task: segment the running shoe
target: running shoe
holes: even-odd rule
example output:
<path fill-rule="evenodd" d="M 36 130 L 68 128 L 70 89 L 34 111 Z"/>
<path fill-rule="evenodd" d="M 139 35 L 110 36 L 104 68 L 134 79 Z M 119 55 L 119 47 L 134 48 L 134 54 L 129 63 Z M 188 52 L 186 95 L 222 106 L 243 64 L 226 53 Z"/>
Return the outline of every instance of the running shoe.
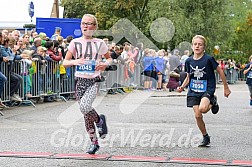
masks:
<path fill-rule="evenodd" d="M 217 96 L 214 95 L 212 108 L 211 109 L 213 114 L 217 114 L 219 110 L 219 106 L 217 102 Z"/>
<path fill-rule="evenodd" d="M 95 144 L 91 144 L 87 152 L 85 153 L 91 154 L 95 154 L 99 149 L 99 145 Z"/>
<path fill-rule="evenodd" d="M 209 146 L 210 142 L 210 136 L 206 135 L 207 136 L 203 136 L 203 140 L 202 141 L 198 146 L 199 147 L 204 147 Z"/>
<path fill-rule="evenodd" d="M 104 139 L 106 136 L 108 132 L 107 127 L 105 115 L 101 114 L 100 117 L 101 121 L 102 119 L 102 124 L 96 124 L 98 130 L 99 136 L 101 139 Z"/>

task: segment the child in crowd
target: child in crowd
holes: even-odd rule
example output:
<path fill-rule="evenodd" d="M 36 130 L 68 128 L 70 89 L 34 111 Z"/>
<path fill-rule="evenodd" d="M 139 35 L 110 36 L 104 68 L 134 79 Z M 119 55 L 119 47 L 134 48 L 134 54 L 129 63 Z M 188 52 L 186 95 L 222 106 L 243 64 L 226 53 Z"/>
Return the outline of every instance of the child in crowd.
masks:
<path fill-rule="evenodd" d="M 22 53 L 23 60 L 22 58 L 21 63 L 22 63 L 21 66 L 21 75 L 23 75 L 24 91 L 24 93 L 26 97 L 30 97 L 32 96 L 31 93 L 31 85 L 32 87 L 31 81 L 29 75 L 29 68 L 31 67 L 32 63 L 31 57 L 32 53 L 32 51 L 28 50 L 24 50 Z"/>
<path fill-rule="evenodd" d="M 33 55 L 33 60 L 37 63 L 39 63 L 35 66 L 39 68 L 37 68 L 38 73 L 39 89 L 39 93 L 42 94 L 44 90 L 44 84 L 46 69 L 47 65 L 47 61 L 50 61 L 51 59 L 46 53 L 47 49 L 44 47 L 40 46 L 37 48 L 37 52 Z"/>

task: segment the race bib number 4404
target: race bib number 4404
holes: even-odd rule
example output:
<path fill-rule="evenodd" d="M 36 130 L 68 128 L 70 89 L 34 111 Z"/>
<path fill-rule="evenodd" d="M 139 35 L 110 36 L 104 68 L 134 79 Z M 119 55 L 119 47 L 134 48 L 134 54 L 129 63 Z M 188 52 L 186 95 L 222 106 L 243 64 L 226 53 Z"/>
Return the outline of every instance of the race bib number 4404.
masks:
<path fill-rule="evenodd" d="M 76 73 L 84 75 L 93 75 L 95 72 L 96 62 L 91 60 L 91 61 L 88 62 L 88 64 L 80 65 L 76 66 Z"/>
<path fill-rule="evenodd" d="M 196 80 L 192 79 L 190 83 L 190 89 L 195 92 L 205 92 L 207 89 L 207 81 L 205 80 Z"/>

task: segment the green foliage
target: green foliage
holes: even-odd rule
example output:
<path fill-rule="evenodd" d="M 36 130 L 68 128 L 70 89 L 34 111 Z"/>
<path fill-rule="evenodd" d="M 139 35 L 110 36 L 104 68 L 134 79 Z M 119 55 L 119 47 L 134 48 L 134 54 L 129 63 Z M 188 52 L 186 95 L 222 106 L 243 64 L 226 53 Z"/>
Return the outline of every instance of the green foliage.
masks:
<path fill-rule="evenodd" d="M 252 54 L 252 35 L 252 13 L 248 13 L 246 20 L 245 20 L 239 24 L 235 31 L 236 33 L 237 38 L 234 41 L 236 45 L 233 47 L 237 50 L 243 51 L 244 52 L 249 55 Z"/>
<path fill-rule="evenodd" d="M 37 26 L 33 24 L 25 24 L 24 23 L 23 28 L 35 28 Z"/>
<path fill-rule="evenodd" d="M 97 1 L 93 0 L 62 0 L 61 5 L 65 8 L 64 17 L 73 18 L 81 18 L 86 13 L 94 14 L 97 18 L 99 23 L 99 29 L 104 30 L 108 30 L 119 20 L 123 18 L 127 18 L 150 39 L 160 48 L 166 48 L 168 46 L 172 49 L 176 48 L 181 42 L 186 41 L 190 42 L 193 36 L 197 34 L 202 34 L 208 39 L 208 47 L 207 52 L 212 54 L 215 45 L 219 45 L 222 51 L 233 50 L 242 51 L 246 56 L 252 53 L 251 49 L 252 43 L 252 29 L 251 31 L 252 18 L 250 13 L 252 8 L 252 0 L 170 0 L 101 0 Z M 175 35 L 170 39 L 172 40 L 160 43 L 152 38 L 150 31 L 150 28 L 154 20 L 163 17 L 171 20 L 175 28 Z M 134 34 L 133 30 L 129 27 L 125 27 L 130 33 Z M 242 56 L 236 55 L 235 57 L 243 57 L 239 60 L 243 60 L 244 55 Z M 230 56 L 228 53 L 226 57 Z M 119 32 L 119 30 L 113 30 Z"/>

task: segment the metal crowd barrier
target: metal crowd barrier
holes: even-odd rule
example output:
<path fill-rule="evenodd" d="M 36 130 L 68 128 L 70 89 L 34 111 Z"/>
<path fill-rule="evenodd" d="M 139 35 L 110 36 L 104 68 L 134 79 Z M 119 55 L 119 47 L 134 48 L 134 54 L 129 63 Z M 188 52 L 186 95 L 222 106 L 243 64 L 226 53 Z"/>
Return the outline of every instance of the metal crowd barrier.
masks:
<path fill-rule="evenodd" d="M 10 71 L 10 63 L 1 63 L 1 69 L 2 73 L 6 76 L 8 81 L 4 86 L 4 90 L 1 98 L 3 102 L 8 102 L 12 105 L 16 105 L 17 103 L 12 102 L 10 98 L 10 73 L 13 72 L 20 75 L 23 79 L 18 92 L 19 96 L 24 100 L 19 104 L 30 104 L 35 107 L 35 102 L 51 101 L 55 101 L 59 99 L 66 101 L 66 99 L 75 98 L 75 76 L 74 78 L 75 67 L 64 68 L 61 64 L 61 62 L 49 61 L 43 63 L 40 61 L 32 61 L 31 65 L 26 62 L 21 60 L 13 62 L 14 67 L 12 71 Z M 131 68 L 126 64 L 119 64 L 112 64 L 117 66 L 117 70 L 113 71 L 105 71 L 101 74 L 105 77 L 105 81 L 98 83 L 99 89 L 99 93 L 103 92 L 107 92 L 112 89 L 120 93 L 124 93 L 121 90 L 125 88 L 138 88 L 142 87 L 143 83 L 143 75 L 141 75 L 142 69 L 138 64 Z M 236 83 L 236 81 L 241 79 L 241 73 L 239 70 L 231 69 L 226 69 L 225 72 L 227 81 L 230 85 Z M 217 72 L 216 74 L 217 82 L 221 81 Z M 32 96 L 26 96 L 29 92 Z"/>
<path fill-rule="evenodd" d="M 135 65 L 133 69 L 131 69 L 127 66 L 129 65 L 121 64 L 113 64 L 117 66 L 117 70 L 115 71 L 106 71 L 102 74 L 106 79 L 106 81 L 102 84 L 100 84 L 100 90 L 106 92 L 111 89 L 116 89 L 114 90 L 121 92 L 119 93 L 124 93 L 118 90 L 121 90 L 122 88 L 139 87 L 140 87 L 141 83 L 141 69 L 140 65 Z"/>
<path fill-rule="evenodd" d="M 244 80 L 245 78 L 245 76 L 243 74 L 243 70 L 233 69 L 224 69 L 224 73 L 226 77 L 227 83 L 230 84 L 234 84 L 239 80 Z M 221 79 L 218 73 L 216 71 L 216 77 L 217 83 L 220 83 L 221 81 Z"/>
<path fill-rule="evenodd" d="M 7 77 L 7 81 L 4 86 L 3 94 L 1 96 L 2 101 L 8 103 L 9 106 L 19 105 L 23 103 L 29 103 L 33 105 L 35 108 L 35 106 L 32 101 L 31 101 L 26 98 L 25 97 L 25 89 L 26 91 L 28 86 L 27 83 L 29 78 L 27 78 L 26 73 L 27 72 L 23 71 L 23 67 L 27 64 L 25 62 L 21 61 L 14 61 L 16 62 L 1 63 L 1 72 Z M 14 94 L 18 94 L 23 101 L 21 102 L 13 101 L 12 102 L 11 97 L 11 75 L 18 74 L 21 80 L 20 81 L 20 87 L 19 87 L 17 92 L 14 92 Z"/>
<path fill-rule="evenodd" d="M 45 63 L 41 63 L 38 61 L 32 61 L 32 65 L 22 60 L 21 61 L 17 61 L 5 63 L 1 63 L 1 70 L 3 74 L 7 77 L 7 83 L 5 83 L 4 88 L 3 94 L 1 96 L 2 101 L 7 103 L 11 106 L 16 105 L 18 102 L 11 100 L 10 91 L 11 93 L 11 77 L 12 73 L 18 74 L 22 79 L 20 86 L 17 93 L 21 97 L 22 101 L 18 104 L 30 104 L 35 107 L 34 102 L 42 101 L 46 99 L 49 101 L 53 101 L 57 99 L 61 99 L 65 101 L 67 100 L 61 95 L 62 87 L 64 81 L 61 77 L 59 69 L 60 65 L 58 62 L 49 61 Z"/>
<path fill-rule="evenodd" d="M 30 104 L 35 107 L 34 103 L 38 102 L 49 101 L 54 101 L 60 99 L 65 101 L 69 98 L 74 98 L 75 92 L 75 76 L 74 78 L 75 67 L 64 68 L 61 64 L 61 62 L 50 61 L 46 61 L 45 63 L 36 60 L 32 61 L 32 64 L 29 64 L 24 60 L 12 62 L 13 66 L 11 70 L 10 62 L 6 63 L 1 63 L 1 71 L 8 79 L 7 83 L 5 83 L 4 88 L 3 94 L 1 96 L 2 101 L 9 103 L 16 106 L 17 102 L 11 101 L 10 96 L 10 82 L 10 73 L 16 73 L 22 77 L 22 81 L 18 91 L 18 95 L 24 100 L 18 104 Z M 121 90 L 119 88 L 132 87 L 136 87 L 141 85 L 142 80 L 141 69 L 140 65 L 136 65 L 131 69 L 125 64 L 113 64 L 117 66 L 117 71 L 105 71 L 101 74 L 105 77 L 105 81 L 98 84 L 100 92 L 106 92 L 111 89 Z"/>

